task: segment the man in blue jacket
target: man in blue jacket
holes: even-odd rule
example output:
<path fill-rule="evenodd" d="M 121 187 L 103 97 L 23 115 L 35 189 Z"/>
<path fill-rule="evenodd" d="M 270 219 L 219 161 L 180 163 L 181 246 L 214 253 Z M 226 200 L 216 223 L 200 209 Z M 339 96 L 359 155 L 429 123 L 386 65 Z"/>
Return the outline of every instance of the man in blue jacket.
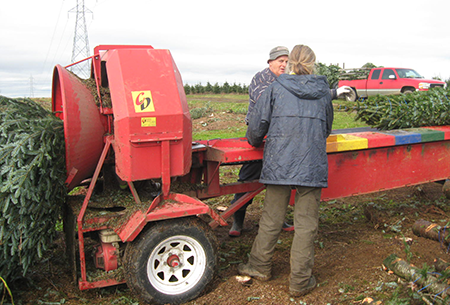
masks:
<path fill-rule="evenodd" d="M 245 120 L 248 125 L 248 118 L 258 100 L 269 85 L 275 81 L 277 77 L 284 73 L 287 65 L 289 52 L 288 48 L 281 46 L 277 46 L 270 51 L 268 61 L 269 67 L 255 74 L 249 86 L 249 103 L 248 112 Z M 259 161 L 251 163 L 243 164 L 240 170 L 238 182 L 250 181 L 259 179 L 262 167 L 262 161 Z M 247 207 L 251 204 L 253 199 L 250 199 L 247 203 L 238 210 L 233 216 L 233 224 L 229 232 L 229 236 L 236 237 L 241 235 Z M 244 193 L 237 193 L 231 203 L 232 204 L 246 194 Z M 284 226 L 287 230 L 290 226 L 286 224 Z"/>

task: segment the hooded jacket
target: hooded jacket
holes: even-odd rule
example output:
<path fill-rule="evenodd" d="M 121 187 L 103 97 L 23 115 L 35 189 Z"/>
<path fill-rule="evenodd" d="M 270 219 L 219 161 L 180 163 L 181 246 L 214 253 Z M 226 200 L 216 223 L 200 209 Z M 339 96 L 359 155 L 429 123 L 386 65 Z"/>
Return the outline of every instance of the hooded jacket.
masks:
<path fill-rule="evenodd" d="M 266 184 L 291 185 L 313 187 L 327 187 L 328 171 L 328 162 L 326 150 L 326 139 L 331 132 L 333 117 L 332 97 L 326 77 L 315 75 L 294 75 L 282 74 L 266 89 L 250 114 L 246 137 L 251 145 L 257 147 L 261 145 L 266 135 L 262 172 L 259 182 Z"/>

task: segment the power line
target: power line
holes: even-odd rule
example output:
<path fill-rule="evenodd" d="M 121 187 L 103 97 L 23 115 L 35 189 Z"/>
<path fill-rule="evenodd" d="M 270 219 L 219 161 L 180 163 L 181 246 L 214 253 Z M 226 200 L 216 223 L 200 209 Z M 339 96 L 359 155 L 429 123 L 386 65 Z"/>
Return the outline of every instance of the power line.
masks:
<path fill-rule="evenodd" d="M 86 19 L 85 17 L 86 13 L 93 13 L 89 9 L 84 6 L 84 0 L 77 0 L 77 4 L 76 7 L 71 9 L 68 13 L 75 12 L 76 14 L 76 19 L 74 36 L 72 54 L 72 63 L 77 62 L 90 56 L 90 51 L 88 38 L 88 34 L 86 24 Z M 90 60 L 78 64 L 71 67 L 71 71 L 78 75 L 79 77 L 84 78 L 90 78 Z"/>
<path fill-rule="evenodd" d="M 46 65 L 48 57 L 52 47 L 53 42 L 55 37 L 56 31 L 58 28 L 59 18 L 60 18 L 64 3 L 64 1 L 61 2 L 61 7 L 59 12 L 55 27 L 54 28 L 53 33 L 49 47 L 47 53 L 45 60 L 42 67 L 42 70 L 46 69 Z"/>

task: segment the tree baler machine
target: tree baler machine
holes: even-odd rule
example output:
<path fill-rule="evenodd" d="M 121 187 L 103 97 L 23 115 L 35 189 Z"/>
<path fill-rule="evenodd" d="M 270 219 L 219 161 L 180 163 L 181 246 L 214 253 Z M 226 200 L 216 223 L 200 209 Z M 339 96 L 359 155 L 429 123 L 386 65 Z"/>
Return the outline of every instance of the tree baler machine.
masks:
<path fill-rule="evenodd" d="M 64 228 L 66 235 L 67 253 L 73 268 L 74 278 L 82 290 L 126 283 L 137 297 L 148 303 L 183 303 L 197 297 L 213 279 L 218 263 L 218 250 L 214 229 L 219 226 L 228 226 L 227 220 L 233 213 L 266 187 L 257 181 L 222 184 L 219 171 L 226 166 L 262 160 L 264 147 L 252 148 L 244 138 L 218 139 L 192 142 L 192 124 L 180 73 L 169 51 L 146 46 L 103 45 L 94 48 L 94 55 L 86 60 L 92 60 L 91 78 L 82 80 L 68 70 L 73 64 L 66 67 L 56 66 L 53 74 L 52 105 L 55 115 L 63 120 L 66 144 L 67 187 L 71 192 L 65 204 Z M 342 130 L 329 136 L 327 143 L 329 166 L 329 187 L 322 191 L 322 201 L 436 181 L 446 181 L 450 172 L 450 126 L 441 126 L 406 130 L 382 131 L 366 130 Z M 221 213 L 208 205 L 204 199 L 245 192 L 244 196 Z"/>

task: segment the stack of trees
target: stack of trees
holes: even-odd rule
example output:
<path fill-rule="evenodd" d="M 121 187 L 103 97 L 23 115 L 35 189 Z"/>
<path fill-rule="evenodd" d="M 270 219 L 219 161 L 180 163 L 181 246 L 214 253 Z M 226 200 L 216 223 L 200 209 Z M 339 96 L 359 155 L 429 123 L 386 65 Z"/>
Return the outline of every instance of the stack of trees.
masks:
<path fill-rule="evenodd" d="M 316 62 L 315 73 L 318 75 L 322 75 L 326 76 L 329 84 L 330 88 L 336 88 L 338 84 L 340 75 L 342 70 L 338 65 L 334 65 L 332 64 L 328 65 L 328 66 L 322 63 L 318 62 L 317 64 Z"/>
<path fill-rule="evenodd" d="M 42 257 L 44 251 L 48 248 L 56 234 L 56 224 L 60 218 L 62 206 L 64 202 L 66 193 L 65 180 L 65 150 L 63 122 L 41 106 L 29 99 L 13 99 L 0 96 L 0 268 L 0 277 L 8 281 L 24 275 L 30 266 Z"/>
<path fill-rule="evenodd" d="M 360 120 L 371 126 L 384 130 L 421 127 L 428 126 L 450 125 L 450 99 L 450 92 L 446 89 L 438 87 L 425 91 L 417 91 L 413 93 L 404 95 L 404 94 L 399 95 L 383 96 L 379 95 L 365 99 L 356 101 L 355 109 L 357 112 L 356 120 Z"/>

